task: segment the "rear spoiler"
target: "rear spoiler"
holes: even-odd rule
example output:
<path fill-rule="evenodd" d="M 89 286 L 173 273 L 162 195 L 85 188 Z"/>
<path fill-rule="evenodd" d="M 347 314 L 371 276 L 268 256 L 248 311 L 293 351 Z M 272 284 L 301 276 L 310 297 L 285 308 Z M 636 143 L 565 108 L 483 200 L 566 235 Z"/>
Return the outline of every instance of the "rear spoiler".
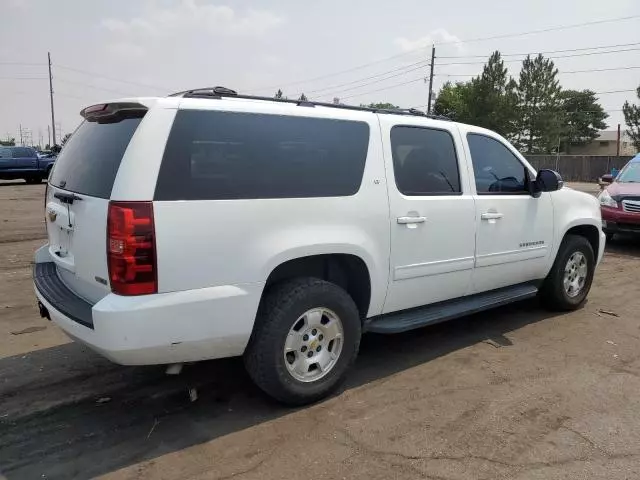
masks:
<path fill-rule="evenodd" d="M 79 113 L 87 121 L 101 123 L 116 123 L 127 118 L 138 118 L 144 116 L 148 109 L 142 104 L 130 102 L 117 102 L 113 103 L 108 103 L 98 104 L 87 107 Z"/>

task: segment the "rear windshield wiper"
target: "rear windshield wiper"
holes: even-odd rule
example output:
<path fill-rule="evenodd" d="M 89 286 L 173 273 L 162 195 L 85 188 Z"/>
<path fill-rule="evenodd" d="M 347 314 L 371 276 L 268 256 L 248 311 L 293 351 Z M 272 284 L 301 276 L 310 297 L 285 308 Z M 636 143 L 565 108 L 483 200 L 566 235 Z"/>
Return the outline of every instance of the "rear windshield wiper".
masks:
<path fill-rule="evenodd" d="M 68 204 L 73 204 L 75 200 L 82 200 L 82 197 L 72 193 L 68 193 L 58 192 L 53 194 L 54 198 L 58 199 L 61 203 Z"/>

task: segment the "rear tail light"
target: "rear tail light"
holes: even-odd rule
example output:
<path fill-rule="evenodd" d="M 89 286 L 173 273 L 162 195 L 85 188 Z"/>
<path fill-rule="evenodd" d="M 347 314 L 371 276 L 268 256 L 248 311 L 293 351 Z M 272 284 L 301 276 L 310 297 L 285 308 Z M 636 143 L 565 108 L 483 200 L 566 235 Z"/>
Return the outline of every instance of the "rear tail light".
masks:
<path fill-rule="evenodd" d="M 157 271 L 154 222 L 152 202 L 117 202 L 111 201 L 109 205 L 107 235 L 107 253 L 108 265 L 111 288 L 114 293 L 122 295 L 139 295 L 157 293 Z"/>

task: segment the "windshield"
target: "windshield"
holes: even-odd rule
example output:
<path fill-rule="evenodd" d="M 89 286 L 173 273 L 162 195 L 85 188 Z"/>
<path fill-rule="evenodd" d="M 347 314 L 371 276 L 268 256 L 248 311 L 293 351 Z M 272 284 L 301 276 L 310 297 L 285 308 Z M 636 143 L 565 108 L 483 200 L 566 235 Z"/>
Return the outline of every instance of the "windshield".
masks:
<path fill-rule="evenodd" d="M 627 165 L 618 175 L 616 178 L 616 182 L 623 183 L 640 183 L 640 162 L 632 162 Z"/>

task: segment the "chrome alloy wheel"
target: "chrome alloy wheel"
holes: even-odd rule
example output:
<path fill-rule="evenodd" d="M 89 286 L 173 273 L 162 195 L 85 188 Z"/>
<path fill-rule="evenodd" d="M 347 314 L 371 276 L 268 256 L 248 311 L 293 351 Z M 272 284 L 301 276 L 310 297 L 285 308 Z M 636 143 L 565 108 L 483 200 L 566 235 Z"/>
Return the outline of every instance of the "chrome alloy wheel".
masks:
<path fill-rule="evenodd" d="M 588 270 L 587 260 L 584 254 L 576 250 L 570 257 L 566 264 L 564 272 L 563 281 L 564 290 L 569 297 L 573 298 L 580 294 L 584 287 L 587 278 Z"/>
<path fill-rule="evenodd" d="M 312 382 L 320 379 L 329 373 L 336 364 L 342 351 L 344 332 L 341 320 L 333 311 L 325 308 L 314 308 L 306 312 L 295 321 L 286 338 L 283 352 L 285 364 L 290 375 L 297 380 L 303 382 Z"/>

